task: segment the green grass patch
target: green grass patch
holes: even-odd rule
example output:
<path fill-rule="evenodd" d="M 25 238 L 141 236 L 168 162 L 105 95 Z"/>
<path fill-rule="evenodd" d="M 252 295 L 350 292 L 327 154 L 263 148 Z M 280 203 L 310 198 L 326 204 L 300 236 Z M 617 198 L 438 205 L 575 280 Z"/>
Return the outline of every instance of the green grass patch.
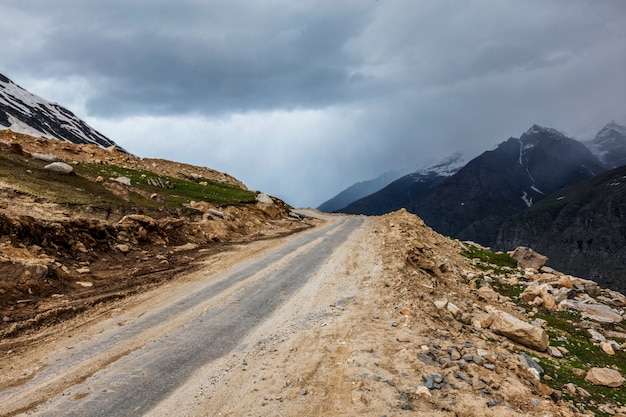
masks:
<path fill-rule="evenodd" d="M 147 170 L 124 168 L 112 165 L 89 163 L 80 163 L 76 169 L 77 173 L 96 177 L 111 178 L 126 177 L 131 180 L 131 186 L 149 193 L 157 193 L 165 197 L 165 206 L 176 207 L 193 201 L 206 201 L 218 206 L 223 205 L 235 205 L 255 202 L 256 192 L 245 190 L 237 186 L 205 178 L 190 180 L 155 174 Z M 172 188 L 165 188 L 149 184 L 149 179 L 158 180 L 171 184 Z"/>
<path fill-rule="evenodd" d="M 517 268 L 517 262 L 506 253 L 496 253 L 488 250 L 482 249 L 470 244 L 464 243 L 467 250 L 461 252 L 461 255 L 471 259 L 477 259 L 485 263 L 498 267 L 502 267 Z"/>

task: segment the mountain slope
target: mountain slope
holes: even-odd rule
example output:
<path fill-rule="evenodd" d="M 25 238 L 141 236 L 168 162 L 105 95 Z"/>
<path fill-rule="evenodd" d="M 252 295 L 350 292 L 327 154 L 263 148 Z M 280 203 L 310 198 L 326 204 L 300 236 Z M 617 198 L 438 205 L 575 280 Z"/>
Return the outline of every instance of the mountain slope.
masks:
<path fill-rule="evenodd" d="M 540 200 L 552 192 L 590 178 L 605 170 L 596 157 L 581 143 L 553 129 L 534 125 L 519 138 L 511 138 L 493 150 L 484 153 L 471 161 L 457 173 L 439 184 L 419 197 L 407 209 L 421 216 L 427 224 L 440 233 L 489 245 L 493 243 L 500 224 L 503 220 Z"/>
<path fill-rule="evenodd" d="M 611 169 L 626 165 L 626 127 L 618 124 L 613 121 L 600 130 L 594 139 L 585 143 L 592 153 L 597 156 L 600 161 L 605 165 L 607 169 Z"/>
<path fill-rule="evenodd" d="M 379 215 L 392 212 L 402 208 L 408 207 L 416 198 L 432 188 L 448 177 L 457 172 L 465 163 L 462 153 L 457 153 L 437 164 L 414 172 L 398 179 L 379 191 L 358 200 L 336 211 L 339 213 L 353 214 Z"/>
<path fill-rule="evenodd" d="M 512 249 L 519 245 L 529 246 L 548 257 L 551 266 L 578 276 L 585 276 L 615 290 L 626 291 L 626 266 L 623 261 L 626 257 L 626 167 L 623 166 L 558 192 L 545 199 L 540 203 L 504 221 L 498 231 L 495 246 L 501 249 Z"/>
<path fill-rule="evenodd" d="M 5 76 L 0 73 L 0 129 L 8 129 L 20 133 L 49 138 L 54 138 L 78 144 L 95 144 L 102 147 L 109 147 L 117 144 L 92 128 L 66 108 L 37 96 L 18 86 Z"/>
<path fill-rule="evenodd" d="M 324 212 L 333 212 L 340 209 L 361 198 L 380 190 L 395 180 L 401 177 L 405 173 L 402 171 L 390 171 L 384 173 L 373 179 L 359 182 L 356 183 L 342 191 L 332 198 L 321 204 L 317 209 Z"/>

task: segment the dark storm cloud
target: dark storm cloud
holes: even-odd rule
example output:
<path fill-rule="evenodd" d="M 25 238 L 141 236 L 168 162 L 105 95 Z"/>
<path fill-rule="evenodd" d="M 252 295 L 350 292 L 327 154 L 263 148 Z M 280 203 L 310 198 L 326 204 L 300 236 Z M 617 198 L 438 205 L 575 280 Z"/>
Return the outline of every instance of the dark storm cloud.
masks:
<path fill-rule="evenodd" d="M 96 115 L 127 114 L 131 112 L 168 114 L 194 112 L 220 113 L 268 108 L 290 108 L 327 106 L 359 95 L 369 81 L 350 70 L 358 65 L 358 59 L 344 49 L 344 44 L 367 24 L 367 14 L 362 12 L 356 2 L 348 2 L 343 6 L 329 7 L 329 1 L 302 6 L 279 2 L 266 2 L 263 6 L 242 2 L 165 2 L 145 1 L 123 2 L 40 2 L 22 1 L 13 5 L 21 10 L 37 10 L 35 21 L 40 36 L 39 43 L 31 48 L 17 52 L 16 69 L 54 77 L 75 75 L 97 79 L 95 94 L 88 102 L 89 111 Z M 45 62 L 46 66 L 32 66 L 37 62 Z"/>
<path fill-rule="evenodd" d="M 479 153 L 512 136 L 518 136 L 535 123 L 560 129 L 579 138 L 589 138 L 611 119 L 626 124 L 626 2 L 622 0 L 530 0 L 515 2 L 492 0 L 316 0 L 238 0 L 220 1 L 196 0 L 79 1 L 3 0 L 2 11 L 3 64 L 0 72 L 41 88 L 38 93 L 54 100 L 57 93 L 67 105 L 74 103 L 104 132 L 133 152 L 210 165 L 298 205 L 317 204 L 352 183 L 399 167 L 414 167 L 460 150 Z M 177 146 L 172 150 L 172 137 L 177 137 Z"/>

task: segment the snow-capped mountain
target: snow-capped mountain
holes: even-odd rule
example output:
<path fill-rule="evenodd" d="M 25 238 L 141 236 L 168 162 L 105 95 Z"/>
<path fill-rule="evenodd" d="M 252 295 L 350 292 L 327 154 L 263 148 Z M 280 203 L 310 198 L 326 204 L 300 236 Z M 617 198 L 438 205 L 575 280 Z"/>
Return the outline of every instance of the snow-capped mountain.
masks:
<path fill-rule="evenodd" d="M 17 85 L 0 73 L 0 129 L 10 129 L 16 132 L 41 137 L 58 139 L 74 143 L 95 144 L 101 147 L 109 147 L 117 144 L 92 128 L 66 108 L 58 104 L 46 100 L 33 94 Z"/>
<path fill-rule="evenodd" d="M 626 165 L 626 127 L 618 124 L 613 121 L 600 130 L 594 139 L 585 143 L 587 146 L 600 160 L 608 169 L 616 168 L 621 166 Z"/>
<path fill-rule="evenodd" d="M 415 199 L 448 177 L 452 176 L 466 164 L 463 153 L 456 153 L 434 165 L 420 169 L 398 179 L 382 189 L 358 200 L 336 211 L 351 214 L 359 214 L 378 215 L 394 211 L 399 209 L 408 207 Z"/>

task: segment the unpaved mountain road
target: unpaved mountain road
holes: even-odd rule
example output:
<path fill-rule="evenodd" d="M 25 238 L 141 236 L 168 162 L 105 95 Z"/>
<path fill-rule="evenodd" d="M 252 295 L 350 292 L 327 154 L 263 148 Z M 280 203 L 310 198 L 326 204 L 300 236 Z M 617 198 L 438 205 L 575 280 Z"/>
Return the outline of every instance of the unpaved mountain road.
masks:
<path fill-rule="evenodd" d="M 0 394 L 0 408 L 3 416 L 25 412 L 29 415 L 50 416 L 120 416 L 143 415 L 150 411 L 159 412 L 158 404 L 183 385 L 196 371 L 233 351 L 261 324 L 271 328 L 277 325 L 270 322 L 278 309 L 311 281 L 311 277 L 323 270 L 334 251 L 346 244 L 348 238 L 363 222 L 362 218 L 338 217 L 324 226 L 286 239 L 276 248 L 218 273 L 210 266 L 206 268 L 206 278 L 173 292 L 161 288 L 169 302 L 162 299 L 155 304 L 139 303 L 132 310 L 109 319 L 98 334 L 85 336 L 83 340 L 60 351 L 51 350 L 47 358 L 41 361 L 40 369 L 27 383 L 4 389 Z"/>

